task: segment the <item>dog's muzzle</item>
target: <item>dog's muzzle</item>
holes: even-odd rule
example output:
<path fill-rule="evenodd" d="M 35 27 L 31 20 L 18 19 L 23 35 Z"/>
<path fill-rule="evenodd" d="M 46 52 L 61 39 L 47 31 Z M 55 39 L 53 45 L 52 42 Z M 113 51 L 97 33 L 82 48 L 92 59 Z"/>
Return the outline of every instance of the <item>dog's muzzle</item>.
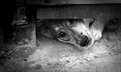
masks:
<path fill-rule="evenodd" d="M 83 34 L 82 39 L 79 43 L 80 46 L 83 47 L 89 46 L 91 44 L 91 40 L 88 36 L 84 35 Z"/>
<path fill-rule="evenodd" d="M 58 36 L 58 40 L 66 43 L 69 43 L 77 47 L 78 49 L 83 50 L 88 49 L 91 45 L 92 47 L 92 45 L 94 41 L 92 37 L 90 36 L 92 35 L 87 35 L 75 33 L 74 31 L 67 29 L 66 28 L 67 33 L 66 31 L 66 35 L 63 33 L 59 33 L 62 34 Z"/>

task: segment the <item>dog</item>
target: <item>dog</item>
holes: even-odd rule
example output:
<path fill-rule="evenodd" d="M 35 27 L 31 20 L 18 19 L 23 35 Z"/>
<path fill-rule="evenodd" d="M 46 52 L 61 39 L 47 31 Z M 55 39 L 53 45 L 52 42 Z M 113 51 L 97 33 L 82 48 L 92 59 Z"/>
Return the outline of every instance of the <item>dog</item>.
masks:
<path fill-rule="evenodd" d="M 94 42 L 100 39 L 101 39 L 103 30 L 104 28 L 104 22 L 102 18 L 102 20 L 100 19 L 84 18 L 82 19 L 55 19 L 43 20 L 42 23 L 41 28 L 40 26 L 41 35 L 43 35 L 49 38 L 61 41 L 62 42 L 74 45 L 76 47 L 81 50 L 84 50 L 90 48 L 93 44 Z"/>

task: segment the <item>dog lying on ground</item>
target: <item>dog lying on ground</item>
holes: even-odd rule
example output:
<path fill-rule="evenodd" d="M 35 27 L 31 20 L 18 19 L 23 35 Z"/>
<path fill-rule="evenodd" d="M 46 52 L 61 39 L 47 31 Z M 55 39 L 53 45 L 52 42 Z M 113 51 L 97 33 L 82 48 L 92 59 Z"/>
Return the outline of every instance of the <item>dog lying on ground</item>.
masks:
<path fill-rule="evenodd" d="M 42 23 L 43 23 L 40 28 L 41 32 L 41 35 L 43 35 L 49 38 L 58 40 L 62 42 L 71 44 L 77 47 L 78 49 L 83 50 L 90 48 L 96 40 L 98 40 L 102 37 L 102 33 L 104 26 L 104 21 L 100 19 L 97 19 L 85 18 L 83 19 L 57 19 L 43 20 Z"/>

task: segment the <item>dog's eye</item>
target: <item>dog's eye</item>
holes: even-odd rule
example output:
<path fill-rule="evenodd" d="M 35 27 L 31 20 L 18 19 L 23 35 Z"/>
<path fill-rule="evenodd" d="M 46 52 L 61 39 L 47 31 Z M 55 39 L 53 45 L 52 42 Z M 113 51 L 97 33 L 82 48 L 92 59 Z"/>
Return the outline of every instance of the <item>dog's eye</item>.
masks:
<path fill-rule="evenodd" d="M 64 32 L 60 32 L 58 36 L 62 38 L 66 37 L 67 34 Z"/>
<path fill-rule="evenodd" d="M 68 31 L 64 29 L 60 29 L 62 30 L 58 31 L 57 35 L 57 39 L 59 39 L 61 41 L 69 41 L 70 39 L 70 37 Z"/>
<path fill-rule="evenodd" d="M 68 35 L 69 34 L 63 31 L 62 31 L 58 33 L 58 39 L 61 41 L 65 41 L 63 42 L 68 41 L 70 40 L 70 36 Z"/>

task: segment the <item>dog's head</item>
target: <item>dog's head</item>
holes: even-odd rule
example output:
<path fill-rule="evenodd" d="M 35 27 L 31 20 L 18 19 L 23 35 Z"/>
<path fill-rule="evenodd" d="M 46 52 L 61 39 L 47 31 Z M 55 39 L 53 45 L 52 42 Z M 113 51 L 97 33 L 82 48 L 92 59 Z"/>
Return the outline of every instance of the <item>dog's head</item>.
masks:
<path fill-rule="evenodd" d="M 66 23 L 67 25 L 65 26 L 69 28 L 66 29 L 68 29 L 72 32 L 71 36 L 72 34 L 72 37 L 75 41 L 75 43 L 73 42 L 74 45 L 83 50 L 83 49 L 87 49 L 92 46 L 92 45 L 94 42 L 94 38 L 90 29 L 89 23 L 90 21 L 86 19 L 87 20 L 83 19 L 76 19 L 78 20 L 73 20 L 69 22 L 71 23 Z"/>
<path fill-rule="evenodd" d="M 49 34 L 51 34 L 51 38 L 54 39 L 56 39 L 62 42 L 69 43 L 74 45 L 81 50 L 87 49 L 92 46 L 92 43 L 93 45 L 95 39 L 94 38 L 92 31 L 89 29 L 91 29 L 89 24 L 91 19 L 70 19 L 68 20 L 52 20 L 46 21 L 46 25 L 49 27 Z"/>

